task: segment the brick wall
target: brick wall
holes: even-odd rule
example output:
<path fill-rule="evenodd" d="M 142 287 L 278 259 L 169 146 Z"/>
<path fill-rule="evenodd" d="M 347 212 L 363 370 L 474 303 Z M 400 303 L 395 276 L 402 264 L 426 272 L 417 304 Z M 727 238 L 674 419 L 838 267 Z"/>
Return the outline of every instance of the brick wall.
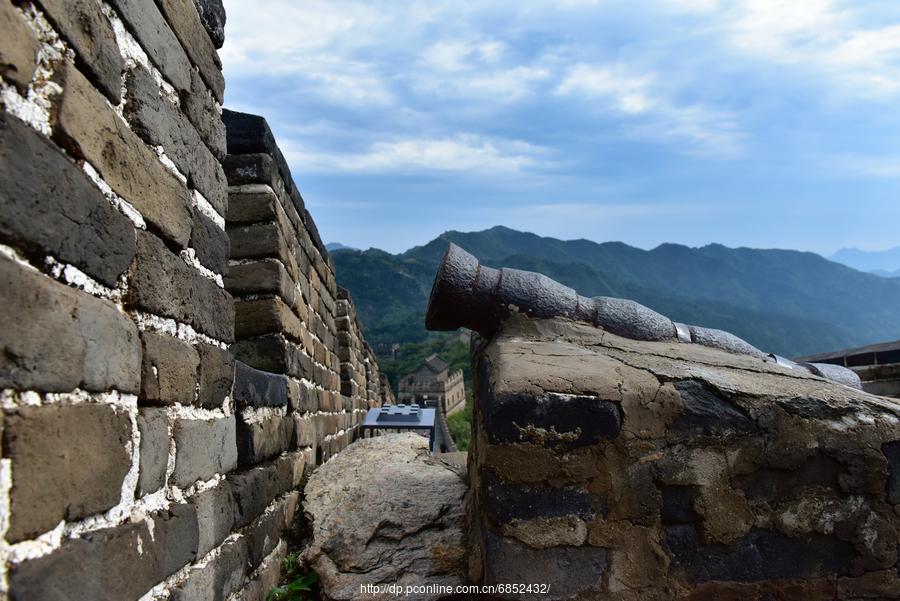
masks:
<path fill-rule="evenodd" d="M 334 273 L 317 233 L 267 127 L 226 132 L 222 117 L 224 83 L 216 50 L 222 43 L 224 12 L 217 0 L 0 0 L 0 425 L 0 598 L 19 600 L 262 599 L 277 579 L 286 544 L 281 533 L 293 520 L 304 475 L 352 441 L 366 407 L 382 402 L 377 365 L 358 333 L 342 347 Z M 352 386 L 342 389 L 342 356 L 353 357 Z"/>

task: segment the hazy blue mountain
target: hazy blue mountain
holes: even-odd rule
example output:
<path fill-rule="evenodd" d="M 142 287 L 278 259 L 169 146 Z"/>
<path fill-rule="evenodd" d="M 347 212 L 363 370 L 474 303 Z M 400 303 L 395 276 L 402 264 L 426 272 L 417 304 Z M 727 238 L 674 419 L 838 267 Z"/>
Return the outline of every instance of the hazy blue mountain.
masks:
<path fill-rule="evenodd" d="M 900 246 L 884 251 L 865 251 L 854 248 L 843 248 L 830 257 L 832 261 L 840 263 L 861 271 L 871 272 L 892 277 L 900 275 Z"/>
<path fill-rule="evenodd" d="M 330 242 L 325 245 L 326 249 L 330 252 L 341 250 L 358 250 L 354 248 L 343 244 L 339 242 Z"/>
<path fill-rule="evenodd" d="M 880 269 L 870 270 L 870 273 L 877 275 L 881 277 L 891 277 L 895 278 L 900 277 L 900 268 L 892 272 L 886 270 Z"/>
<path fill-rule="evenodd" d="M 339 283 L 351 290 L 369 341 L 408 342 L 425 339 L 424 312 L 436 268 L 449 242 L 455 242 L 492 267 L 506 266 L 541 272 L 589 296 L 603 295 L 631 298 L 680 321 L 729 330 L 765 350 L 792 356 L 900 338 L 900 279 L 883 278 L 849 268 L 812 253 L 785 250 L 733 249 L 718 244 L 695 248 L 667 243 L 647 252 L 619 242 L 597 243 L 586 240 L 563 241 L 499 227 L 479 232 L 446 232 L 431 242 L 398 255 L 372 249 L 365 251 L 343 251 L 334 255 Z"/>

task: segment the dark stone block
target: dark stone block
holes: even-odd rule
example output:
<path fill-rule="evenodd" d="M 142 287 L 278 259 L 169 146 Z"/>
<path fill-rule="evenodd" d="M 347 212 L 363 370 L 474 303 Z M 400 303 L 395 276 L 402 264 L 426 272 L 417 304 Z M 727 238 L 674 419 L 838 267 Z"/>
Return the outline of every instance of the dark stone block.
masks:
<path fill-rule="evenodd" d="M 548 393 L 541 396 L 511 395 L 498 398 L 484 397 L 482 411 L 484 428 L 491 443 L 511 443 L 523 441 L 531 441 L 557 448 L 572 449 L 596 444 L 602 440 L 615 438 L 621 430 L 621 408 L 617 402 L 603 400 L 597 397 Z"/>
<path fill-rule="evenodd" d="M 291 448 L 294 437 L 294 422 L 291 416 L 276 416 L 248 423 L 241 418 L 237 419 L 237 427 L 236 431 L 239 466 L 248 466 L 257 464 L 274 457 Z"/>
<path fill-rule="evenodd" d="M 100 9 L 99 5 L 91 0 L 40 0 L 39 3 L 55 28 L 74 50 L 76 63 L 113 104 L 119 104 L 121 97 L 121 75 L 123 68 L 123 63 L 112 26 Z"/>
<path fill-rule="evenodd" d="M 665 524 L 688 523 L 695 523 L 701 519 L 694 509 L 694 503 L 697 496 L 697 491 L 696 487 L 690 486 L 661 486 L 662 504 L 661 520 Z"/>
<path fill-rule="evenodd" d="M 194 208 L 194 227 L 191 234 L 190 245 L 195 250 L 197 258 L 204 267 L 218 274 L 227 274 L 230 249 L 230 242 L 227 233 L 208 217 Z"/>
<path fill-rule="evenodd" d="M 751 473 L 736 475 L 732 479 L 736 487 L 740 488 L 749 499 L 755 501 L 764 501 L 773 506 L 783 501 L 793 498 L 806 488 L 823 487 L 827 489 L 838 489 L 838 477 L 842 467 L 835 459 L 818 455 L 814 455 L 789 468 L 763 467 Z"/>
<path fill-rule="evenodd" d="M 135 253 L 135 237 L 133 224 L 114 208 L 84 173 L 46 138 L 7 113 L 0 113 L 0 194 L 0 235 L 40 261 L 47 254 L 76 266 L 105 285 L 115 287 L 119 277 L 128 268 Z"/>
<path fill-rule="evenodd" d="M 137 233 L 137 247 L 136 266 L 131 278 L 129 293 L 130 303 L 151 313 L 185 323 L 189 322 L 194 309 L 192 285 L 195 270 L 188 265 L 179 257 L 168 250 L 163 242 L 151 233 L 140 230 Z"/>
<path fill-rule="evenodd" d="M 153 541 L 150 550 L 157 564 L 161 580 L 175 572 L 194 560 L 197 556 L 199 537 L 197 516 L 195 508 L 189 504 L 177 504 L 149 516 L 153 521 Z"/>
<path fill-rule="evenodd" d="M 130 468 L 131 458 L 125 447 L 131 440 L 131 423 L 126 413 L 117 411 L 113 407 L 94 404 L 52 405 L 41 407 L 26 407 L 5 411 L 2 456 L 12 461 L 13 479 L 10 494 L 10 525 L 5 540 L 15 542 L 35 537 L 55 527 L 62 520 L 73 521 L 107 510 L 120 501 L 122 483 Z"/>
<path fill-rule="evenodd" d="M 882 451 L 888 463 L 888 482 L 887 489 L 888 501 L 894 505 L 900 503 L 900 441 L 893 441 L 882 445 Z"/>
<path fill-rule="evenodd" d="M 221 419 L 209 420 L 176 420 L 174 434 L 176 449 L 176 459 L 172 482 L 182 488 L 186 488 L 198 480 L 208 480 L 213 476 L 231 471 L 237 465 L 237 451 L 235 437 L 235 416 L 229 416 Z"/>
<path fill-rule="evenodd" d="M 230 486 L 226 480 L 213 488 L 193 496 L 190 501 L 196 511 L 199 531 L 198 556 L 204 556 L 228 537 L 234 524 L 234 519 L 231 498 Z"/>
<path fill-rule="evenodd" d="M 67 392 L 79 387 L 91 391 L 119 390 L 123 392 L 137 392 L 140 387 L 141 346 L 136 326 L 111 302 L 93 297 L 26 268 L 5 257 L 0 257 L 0 344 L 0 387 L 55 392 Z"/>
<path fill-rule="evenodd" d="M 243 538 L 224 543 L 221 548 L 220 553 L 203 567 L 192 570 L 184 581 L 176 586 L 169 597 L 170 601 L 223 601 L 244 583 L 247 561 L 247 541 Z"/>
<path fill-rule="evenodd" d="M 234 304 L 231 295 L 213 280 L 192 269 L 191 295 L 194 302 L 193 313 L 190 320 L 191 325 L 199 331 L 217 340 L 229 343 L 234 340 Z"/>
<path fill-rule="evenodd" d="M 157 491 L 164 485 L 169 453 L 168 419 L 165 410 L 160 408 L 143 408 L 138 413 L 137 422 L 140 433 L 140 455 L 138 489 L 138 495 L 142 496 Z"/>
<path fill-rule="evenodd" d="M 199 378 L 200 384 L 198 401 L 201 407 L 211 409 L 221 407 L 226 397 L 231 393 L 235 376 L 235 362 L 230 351 L 205 343 L 198 343 L 196 347 L 200 358 L 200 365 Z"/>
<path fill-rule="evenodd" d="M 673 570 L 682 572 L 691 583 L 717 580 L 744 582 L 779 579 L 845 576 L 850 573 L 852 563 L 857 554 L 852 544 L 829 536 L 813 534 L 800 538 L 795 538 L 773 531 L 755 528 L 732 545 L 713 544 L 704 545 L 695 526 L 684 524 L 667 528 L 665 532 L 664 548 L 671 558 Z"/>
<path fill-rule="evenodd" d="M 294 464 L 289 455 L 250 469 L 241 473 L 228 475 L 235 524 L 234 528 L 241 528 L 251 523 L 255 517 L 263 512 L 272 500 L 291 489 L 295 485 L 294 474 Z"/>
<path fill-rule="evenodd" d="M 606 516 L 607 510 L 604 503 L 586 491 L 570 487 L 554 488 L 505 483 L 490 472 L 482 472 L 481 483 L 481 503 L 486 516 L 494 523 L 503 524 L 516 520 L 526 520 L 541 518 L 575 516 L 588 521 L 596 516 Z"/>
<path fill-rule="evenodd" d="M 251 572 L 256 569 L 263 560 L 277 545 L 281 538 L 281 534 L 284 528 L 284 514 L 283 507 L 278 506 L 272 511 L 262 516 L 253 523 L 244 533 L 247 540 L 248 556 L 248 565 Z"/>
<path fill-rule="evenodd" d="M 299 346 L 287 340 L 280 334 L 272 334 L 238 341 L 230 347 L 237 359 L 257 369 L 275 373 L 281 373 L 298 378 L 305 378 L 313 382 L 324 383 L 323 379 L 314 375 L 314 366 L 311 359 L 303 352 Z"/>
<path fill-rule="evenodd" d="M 225 126 L 220 117 L 214 100 L 201 77 L 196 71 L 191 70 L 191 87 L 189 91 L 183 91 L 179 93 L 181 110 L 188 118 L 194 126 L 207 146 L 216 158 L 221 161 L 226 158 L 226 141 Z"/>
<path fill-rule="evenodd" d="M 700 382 L 689 380 L 674 383 L 682 399 L 684 409 L 681 417 L 670 426 L 669 431 L 697 436 L 726 436 L 735 434 L 742 435 L 759 431 L 756 423 L 736 406 L 730 402 L 719 397 Z"/>
<path fill-rule="evenodd" d="M 224 43 L 224 27 L 226 23 L 226 13 L 223 5 L 222 0 L 194 0 L 202 22 L 209 35 L 211 40 L 216 48 L 221 48 Z"/>
<path fill-rule="evenodd" d="M 236 407 L 241 408 L 248 406 L 257 407 L 281 407 L 287 405 L 288 395 L 288 378 L 281 374 L 272 373 L 255 369 L 237 360 L 236 364 L 234 388 L 232 396 Z"/>
<path fill-rule="evenodd" d="M 199 356 L 193 346 L 172 336 L 146 331 L 141 334 L 143 349 L 141 402 L 169 405 L 179 403 L 186 405 L 194 404 L 195 392 L 198 379 Z"/>
<path fill-rule="evenodd" d="M 484 584 L 547 583 L 551 585 L 547 595 L 540 598 L 552 600 L 560 599 L 597 598 L 607 566 L 607 549 L 588 546 L 578 547 L 555 547 L 547 549 L 534 549 L 514 540 L 499 537 L 488 531 L 484 531 Z"/>
<path fill-rule="evenodd" d="M 157 3 L 165 16 L 166 20 L 193 64 L 199 72 L 217 100 L 221 103 L 223 99 L 225 84 L 221 66 L 221 62 L 210 37 L 192 0 L 159 0 Z"/>
<path fill-rule="evenodd" d="M 789 400 L 778 400 L 777 403 L 781 407 L 788 413 L 802 418 L 816 420 L 839 420 L 846 416 L 855 414 L 856 410 L 854 406 L 850 404 L 843 406 L 834 406 L 820 399 L 808 398 L 794 398 Z"/>
<path fill-rule="evenodd" d="M 154 64 L 171 84 L 179 91 L 189 90 L 191 85 L 191 64 L 183 48 L 158 8 L 156 3 L 143 0 L 110 0 L 112 5 Z"/>

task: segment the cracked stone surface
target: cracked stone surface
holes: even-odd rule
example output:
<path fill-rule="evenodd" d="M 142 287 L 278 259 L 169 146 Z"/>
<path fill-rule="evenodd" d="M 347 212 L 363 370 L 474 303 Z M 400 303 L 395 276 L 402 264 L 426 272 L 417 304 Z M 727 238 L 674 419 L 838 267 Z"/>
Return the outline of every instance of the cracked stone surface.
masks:
<path fill-rule="evenodd" d="M 305 488 L 304 508 L 312 526 L 313 540 L 305 555 L 307 561 L 319 575 L 324 593 L 331 599 L 348 600 L 374 597 L 362 593 L 360 585 L 397 584 L 404 586 L 436 584 L 452 586 L 463 582 L 464 562 L 463 529 L 466 484 L 460 470 L 437 459 L 427 451 L 427 438 L 408 433 L 359 440 L 316 470 Z M 406 599 L 436 599 L 439 595 L 411 594 Z"/>
<path fill-rule="evenodd" d="M 469 522 L 469 578 L 483 584 L 510 583 L 530 572 L 552 585 L 545 599 L 664 600 L 687 599 L 900 599 L 900 578 L 897 571 L 900 528 L 900 404 L 760 357 L 734 354 L 692 343 L 636 341 L 563 318 L 540 320 L 514 314 L 491 339 L 481 339 L 475 350 L 475 399 L 469 467 L 473 509 Z"/>

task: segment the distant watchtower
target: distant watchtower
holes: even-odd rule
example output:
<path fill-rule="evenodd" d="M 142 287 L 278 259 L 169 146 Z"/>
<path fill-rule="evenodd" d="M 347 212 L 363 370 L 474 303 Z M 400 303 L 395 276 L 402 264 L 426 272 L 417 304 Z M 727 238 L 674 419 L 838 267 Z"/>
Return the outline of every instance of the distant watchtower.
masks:
<path fill-rule="evenodd" d="M 443 404 L 444 411 L 449 414 L 464 406 L 465 396 L 465 389 L 462 370 L 456 370 L 450 374 L 448 363 L 435 354 L 427 358 L 411 373 L 401 379 L 399 383 L 399 402 L 409 404 L 416 403 L 423 406 L 434 407 L 439 407 Z"/>

